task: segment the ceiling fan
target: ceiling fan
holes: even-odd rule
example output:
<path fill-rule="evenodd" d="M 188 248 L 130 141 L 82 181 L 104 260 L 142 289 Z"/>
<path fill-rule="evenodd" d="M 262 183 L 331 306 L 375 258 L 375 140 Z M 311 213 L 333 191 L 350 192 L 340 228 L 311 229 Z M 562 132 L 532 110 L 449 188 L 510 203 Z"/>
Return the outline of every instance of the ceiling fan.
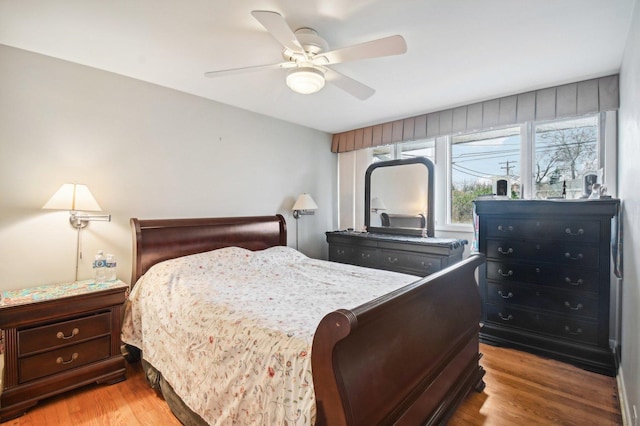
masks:
<path fill-rule="evenodd" d="M 286 62 L 206 72 L 205 77 L 218 77 L 228 75 L 272 69 L 288 69 L 286 80 L 287 85 L 294 91 L 303 94 L 315 93 L 323 88 L 327 81 L 357 98 L 363 100 L 367 99 L 375 93 L 374 89 L 332 69 L 330 65 L 351 61 L 402 54 L 408 51 L 403 37 L 399 35 L 390 36 L 330 51 L 327 43 L 315 30 L 305 27 L 292 31 L 286 21 L 279 13 L 271 11 L 251 11 L 252 16 L 284 47 L 282 55 Z"/>

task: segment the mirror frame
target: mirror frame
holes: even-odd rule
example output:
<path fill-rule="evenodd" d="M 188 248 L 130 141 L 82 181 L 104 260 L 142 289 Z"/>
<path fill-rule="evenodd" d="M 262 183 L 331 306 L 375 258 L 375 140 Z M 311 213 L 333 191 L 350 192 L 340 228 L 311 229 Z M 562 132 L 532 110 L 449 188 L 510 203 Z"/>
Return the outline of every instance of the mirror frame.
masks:
<path fill-rule="evenodd" d="M 414 157 L 416 158 L 385 161 L 371 164 L 367 169 L 365 175 L 365 226 L 368 232 L 418 236 L 423 236 L 423 228 L 389 227 L 371 227 L 370 215 L 371 211 L 370 205 L 371 201 L 371 174 L 378 168 L 417 164 L 421 164 L 426 167 L 428 176 L 427 189 L 428 192 L 427 197 L 428 208 L 426 222 L 426 233 L 427 237 L 434 237 L 434 166 L 432 162 L 426 158 L 422 157 Z"/>

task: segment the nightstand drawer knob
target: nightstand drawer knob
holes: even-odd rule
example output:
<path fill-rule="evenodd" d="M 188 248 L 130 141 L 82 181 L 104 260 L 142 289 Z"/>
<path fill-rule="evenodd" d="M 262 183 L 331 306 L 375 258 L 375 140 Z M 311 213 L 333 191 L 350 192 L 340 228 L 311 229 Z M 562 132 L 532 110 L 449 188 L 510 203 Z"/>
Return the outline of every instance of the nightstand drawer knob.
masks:
<path fill-rule="evenodd" d="M 498 225 L 498 231 L 505 232 L 510 232 L 514 230 L 513 226 L 508 226 Z"/>
<path fill-rule="evenodd" d="M 513 248 L 511 248 L 511 247 L 506 250 L 505 250 L 501 247 L 499 247 L 498 250 L 499 253 L 506 255 L 513 254 Z"/>
<path fill-rule="evenodd" d="M 78 328 L 74 328 L 72 331 L 71 335 L 66 336 L 63 332 L 58 332 L 56 335 L 57 338 L 67 340 L 72 338 L 79 334 L 79 330 Z"/>
<path fill-rule="evenodd" d="M 65 361 L 62 357 L 58 357 L 56 360 L 56 363 L 59 364 L 69 364 L 71 363 L 78 358 L 78 353 L 74 352 L 72 355 L 70 360 Z"/>

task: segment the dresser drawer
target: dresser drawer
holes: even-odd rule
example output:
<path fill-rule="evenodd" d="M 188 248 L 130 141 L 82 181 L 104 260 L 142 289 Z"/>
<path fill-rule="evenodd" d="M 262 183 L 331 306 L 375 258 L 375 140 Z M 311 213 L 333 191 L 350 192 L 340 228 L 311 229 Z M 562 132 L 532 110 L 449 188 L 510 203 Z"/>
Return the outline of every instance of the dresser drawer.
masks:
<path fill-rule="evenodd" d="M 388 250 L 381 250 L 379 261 L 383 268 L 387 269 L 404 271 L 422 276 L 425 276 L 441 269 L 441 259 L 437 257 L 428 256 L 405 252 Z"/>
<path fill-rule="evenodd" d="M 544 334 L 568 340 L 590 344 L 597 344 L 598 340 L 598 326 L 597 322 L 590 321 L 576 318 L 567 318 L 551 314 L 539 313 L 500 304 L 487 303 L 485 306 L 486 310 L 486 321 L 503 326 L 521 329 Z"/>
<path fill-rule="evenodd" d="M 110 336 L 104 336 L 99 338 L 28 357 L 21 358 L 19 361 L 19 382 L 22 383 L 56 373 L 68 370 L 110 357 L 110 347 L 111 341 Z"/>
<path fill-rule="evenodd" d="M 354 247 L 354 256 L 353 260 L 356 265 L 368 267 L 376 267 L 378 260 L 378 250 L 360 247 Z"/>
<path fill-rule="evenodd" d="M 600 275 L 598 270 L 594 270 L 590 269 L 548 264 L 529 264 L 514 262 L 507 262 L 487 261 L 487 279 L 493 281 L 502 282 L 527 283 L 578 291 L 587 291 L 597 293 L 599 288 Z"/>
<path fill-rule="evenodd" d="M 599 242 L 600 234 L 599 222 L 595 221 L 549 220 L 519 219 L 501 218 L 487 218 L 486 223 L 486 235 L 488 238 L 497 237 L 520 238 L 543 238 L 547 239 L 580 242 Z"/>
<path fill-rule="evenodd" d="M 493 303 L 502 303 L 506 305 L 517 305 L 529 308 L 537 309 L 543 311 L 552 311 L 556 313 L 597 320 L 598 316 L 598 299 L 589 293 L 575 292 L 561 292 L 550 289 L 545 289 L 541 290 L 539 286 L 526 286 L 511 284 L 498 284 L 489 282 L 487 285 L 487 299 Z"/>
<path fill-rule="evenodd" d="M 331 261 L 345 263 L 352 263 L 354 256 L 354 247 L 336 244 L 329 244 L 329 260 Z"/>
<path fill-rule="evenodd" d="M 506 260 L 511 259 L 538 262 L 547 262 L 566 265 L 579 266 L 594 269 L 599 268 L 599 254 L 598 247 L 587 244 L 569 243 L 554 241 L 530 241 L 499 239 L 489 239 L 486 243 L 486 254 L 487 258 Z"/>
<path fill-rule="evenodd" d="M 54 324 L 28 329 L 18 331 L 18 356 L 26 356 L 33 353 L 44 351 L 71 344 L 99 336 L 111 333 L 111 315 L 109 311 L 101 314 L 93 315 L 68 321 L 59 322 Z"/>

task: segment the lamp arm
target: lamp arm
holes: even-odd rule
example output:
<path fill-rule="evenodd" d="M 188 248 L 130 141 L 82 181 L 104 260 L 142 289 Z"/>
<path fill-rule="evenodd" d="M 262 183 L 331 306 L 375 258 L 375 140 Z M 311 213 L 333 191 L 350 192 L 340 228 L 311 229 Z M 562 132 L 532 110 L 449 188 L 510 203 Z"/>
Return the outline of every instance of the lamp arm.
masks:
<path fill-rule="evenodd" d="M 111 215 L 99 215 L 79 214 L 76 212 L 71 212 L 69 220 L 71 225 L 75 228 L 85 228 L 88 224 L 89 221 L 111 221 Z"/>

